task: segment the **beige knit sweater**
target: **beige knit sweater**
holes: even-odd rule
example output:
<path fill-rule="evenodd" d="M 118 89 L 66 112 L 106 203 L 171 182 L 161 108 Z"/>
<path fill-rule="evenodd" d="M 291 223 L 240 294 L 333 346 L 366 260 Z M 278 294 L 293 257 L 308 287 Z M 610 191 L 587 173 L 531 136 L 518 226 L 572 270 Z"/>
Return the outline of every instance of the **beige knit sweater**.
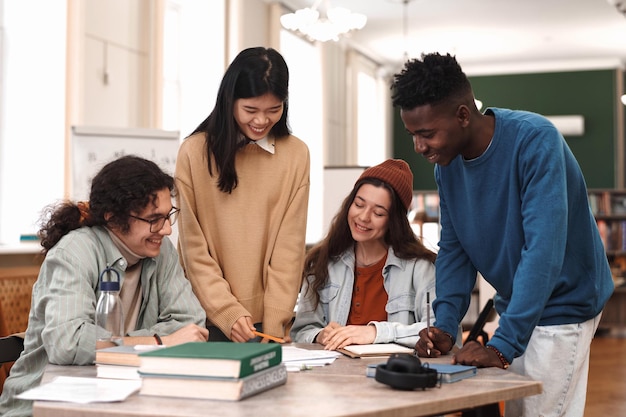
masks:
<path fill-rule="evenodd" d="M 183 142 L 178 153 L 175 176 L 181 213 L 179 219 L 179 252 L 184 270 L 211 323 L 228 335 L 235 321 L 243 316 L 251 316 L 253 323 L 263 322 L 263 332 L 274 336 L 285 337 L 286 326 L 291 319 L 300 287 L 305 247 L 306 224 L 309 193 L 309 176 L 310 156 L 306 144 L 294 136 L 275 139 L 275 153 L 271 154 L 255 144 L 247 144 L 237 152 L 236 167 L 239 183 L 231 194 L 220 191 L 217 185 L 218 176 L 213 163 L 213 176 L 209 176 L 204 134 L 194 134 Z"/>

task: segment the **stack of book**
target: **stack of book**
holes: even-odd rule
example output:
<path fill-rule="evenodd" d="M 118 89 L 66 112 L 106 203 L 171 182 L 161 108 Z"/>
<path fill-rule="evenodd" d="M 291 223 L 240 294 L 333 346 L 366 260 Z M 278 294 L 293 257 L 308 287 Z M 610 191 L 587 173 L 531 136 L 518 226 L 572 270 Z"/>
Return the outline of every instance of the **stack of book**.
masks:
<path fill-rule="evenodd" d="M 267 343 L 196 342 L 182 344 L 139 354 L 140 361 L 139 374 L 142 380 L 140 395 L 166 396 L 188 398 L 237 401 L 287 383 L 287 370 L 282 361 L 282 348 L 281 344 Z"/>
<path fill-rule="evenodd" d="M 134 346 L 124 345 L 96 350 L 95 362 L 97 373 L 97 377 L 115 379 L 127 379 L 140 380 L 138 372 L 140 361 L 138 354 L 142 351 Z M 159 346 L 155 345 L 155 348 Z"/>

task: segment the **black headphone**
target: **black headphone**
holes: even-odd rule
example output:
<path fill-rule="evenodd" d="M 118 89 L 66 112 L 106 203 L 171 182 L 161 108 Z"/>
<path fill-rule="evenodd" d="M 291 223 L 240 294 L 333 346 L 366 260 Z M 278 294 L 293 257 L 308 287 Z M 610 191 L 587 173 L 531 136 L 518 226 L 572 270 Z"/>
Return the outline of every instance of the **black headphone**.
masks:
<path fill-rule="evenodd" d="M 382 383 L 390 386 L 395 389 L 406 390 L 413 390 L 417 388 L 422 388 L 435 387 L 438 382 L 438 375 L 437 371 L 426 366 L 422 366 L 419 358 L 413 354 L 403 353 L 395 353 L 390 356 L 386 364 L 381 364 L 376 367 L 375 380 Z"/>

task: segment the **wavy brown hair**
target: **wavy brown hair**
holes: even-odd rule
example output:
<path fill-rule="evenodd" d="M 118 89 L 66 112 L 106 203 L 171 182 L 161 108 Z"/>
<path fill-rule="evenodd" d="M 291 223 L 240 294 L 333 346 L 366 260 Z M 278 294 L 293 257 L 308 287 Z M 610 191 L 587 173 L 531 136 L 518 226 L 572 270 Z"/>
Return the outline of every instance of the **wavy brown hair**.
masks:
<path fill-rule="evenodd" d="M 349 210 L 360 187 L 365 184 L 369 184 L 387 189 L 391 196 L 391 203 L 388 227 L 384 237 L 385 244 L 392 247 L 397 257 L 404 259 L 426 259 L 434 264 L 436 258 L 436 254 L 424 246 L 414 233 L 410 225 L 405 208 L 397 194 L 390 185 L 376 178 L 367 177 L 358 181 L 351 192 L 344 200 L 340 209 L 333 219 L 326 237 L 315 246 L 309 250 L 305 259 L 303 274 L 303 280 L 311 275 L 315 277 L 307 290 L 312 292 L 316 306 L 319 301 L 319 291 L 328 283 L 328 264 L 339 259 L 342 253 L 353 247 L 356 243 L 352 236 L 347 218 Z"/>

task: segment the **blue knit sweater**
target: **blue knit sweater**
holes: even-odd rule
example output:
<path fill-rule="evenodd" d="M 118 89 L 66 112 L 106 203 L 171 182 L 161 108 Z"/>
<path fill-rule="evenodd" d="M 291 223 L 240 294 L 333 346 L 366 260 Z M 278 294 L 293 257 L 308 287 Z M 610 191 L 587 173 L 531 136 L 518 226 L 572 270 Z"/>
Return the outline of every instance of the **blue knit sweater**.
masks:
<path fill-rule="evenodd" d="M 499 350 L 509 362 L 524 353 L 534 327 L 538 325 L 553 325 L 583 322 L 599 314 L 614 289 L 611 273 L 594 218 L 589 208 L 586 185 L 579 166 L 562 136 L 546 118 L 529 112 L 492 108 L 486 112 L 495 116 L 495 132 L 489 148 L 478 158 L 468 161 L 459 156 L 448 166 L 435 166 L 435 174 L 440 196 L 442 229 L 436 268 L 436 299 L 433 303 L 436 319 L 435 326 L 456 335 L 457 325 L 467 310 L 477 271 L 496 289 L 496 309 L 500 315 L 499 326 L 489 343 Z"/>

